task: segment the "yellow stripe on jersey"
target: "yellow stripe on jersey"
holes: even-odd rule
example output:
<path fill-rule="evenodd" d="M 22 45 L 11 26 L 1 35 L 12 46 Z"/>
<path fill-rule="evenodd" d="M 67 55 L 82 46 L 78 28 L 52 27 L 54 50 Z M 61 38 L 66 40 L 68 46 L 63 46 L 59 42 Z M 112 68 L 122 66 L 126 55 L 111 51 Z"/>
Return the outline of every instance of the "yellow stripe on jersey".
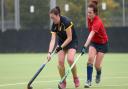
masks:
<path fill-rule="evenodd" d="M 71 25 L 64 30 L 67 30 L 73 26 L 73 23 L 71 22 L 70 21 Z"/>
<path fill-rule="evenodd" d="M 51 31 L 51 34 L 55 34 L 56 33 Z"/>

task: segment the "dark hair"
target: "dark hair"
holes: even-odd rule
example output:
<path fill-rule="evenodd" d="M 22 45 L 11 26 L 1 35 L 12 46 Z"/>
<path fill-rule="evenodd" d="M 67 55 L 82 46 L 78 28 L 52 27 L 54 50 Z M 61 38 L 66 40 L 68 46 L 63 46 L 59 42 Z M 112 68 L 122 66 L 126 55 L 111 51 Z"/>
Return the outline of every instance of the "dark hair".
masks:
<path fill-rule="evenodd" d="M 89 3 L 94 3 L 92 4 L 98 5 L 99 0 L 89 0 Z"/>
<path fill-rule="evenodd" d="M 98 5 L 98 0 L 92 0 L 91 4 L 92 3 L 96 5 Z"/>
<path fill-rule="evenodd" d="M 97 15 L 98 15 L 98 11 L 97 2 L 93 2 L 95 1 L 91 2 L 88 6 L 89 8 L 93 8 L 94 13 Z"/>
<path fill-rule="evenodd" d="M 49 13 L 52 13 L 56 15 L 61 15 L 60 7 L 58 6 L 57 6 L 49 11 L 51 12 Z"/>

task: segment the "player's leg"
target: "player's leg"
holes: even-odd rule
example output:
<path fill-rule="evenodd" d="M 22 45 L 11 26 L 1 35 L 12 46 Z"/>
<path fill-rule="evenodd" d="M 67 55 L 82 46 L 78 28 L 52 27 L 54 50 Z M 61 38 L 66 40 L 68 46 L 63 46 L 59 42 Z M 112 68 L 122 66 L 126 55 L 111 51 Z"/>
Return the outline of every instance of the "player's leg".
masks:
<path fill-rule="evenodd" d="M 76 53 L 76 49 L 72 48 L 70 48 L 69 50 L 68 48 L 67 59 L 67 60 L 70 66 L 73 64 L 75 55 Z M 80 86 L 80 82 L 77 74 L 77 70 L 76 65 L 75 65 L 72 70 L 72 73 L 74 81 L 75 87 L 79 87 Z"/>
<path fill-rule="evenodd" d="M 95 64 L 96 74 L 96 83 L 99 83 L 101 78 L 101 72 L 102 66 L 102 62 L 104 55 L 104 53 L 100 52 L 98 52 L 96 58 Z"/>
<path fill-rule="evenodd" d="M 62 50 L 58 52 L 58 68 L 61 79 L 65 74 L 65 68 L 64 64 L 65 62 L 65 58 L 66 52 Z M 64 82 L 60 84 L 61 88 L 64 89 L 66 88 L 66 79 Z"/>
<path fill-rule="evenodd" d="M 89 55 L 87 65 L 87 80 L 84 87 L 87 88 L 91 86 L 92 77 L 93 69 L 93 62 L 94 62 L 97 51 L 96 51 L 95 47 L 91 46 L 89 46 L 89 50 L 88 55 Z"/>
<path fill-rule="evenodd" d="M 95 68 L 97 73 L 96 74 L 96 83 L 99 83 L 100 81 L 101 76 L 102 62 L 104 55 L 108 50 L 108 43 L 104 44 L 101 45 L 97 44 L 97 49 L 98 53 L 97 54 L 95 64 Z"/>

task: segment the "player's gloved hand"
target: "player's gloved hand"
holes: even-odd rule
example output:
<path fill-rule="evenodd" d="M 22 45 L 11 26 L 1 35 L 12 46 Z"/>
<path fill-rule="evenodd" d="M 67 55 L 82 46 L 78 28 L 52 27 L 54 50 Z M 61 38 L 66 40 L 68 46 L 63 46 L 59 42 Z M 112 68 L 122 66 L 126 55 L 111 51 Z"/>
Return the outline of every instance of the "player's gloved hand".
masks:
<path fill-rule="evenodd" d="M 47 59 L 49 62 L 51 59 L 51 52 L 48 52 Z"/>
<path fill-rule="evenodd" d="M 82 51 L 81 49 L 81 53 L 82 55 L 86 53 L 87 51 L 87 47 L 83 46 Z"/>
<path fill-rule="evenodd" d="M 56 48 L 56 53 L 58 53 L 61 49 L 62 51 L 62 47 L 60 46 Z"/>

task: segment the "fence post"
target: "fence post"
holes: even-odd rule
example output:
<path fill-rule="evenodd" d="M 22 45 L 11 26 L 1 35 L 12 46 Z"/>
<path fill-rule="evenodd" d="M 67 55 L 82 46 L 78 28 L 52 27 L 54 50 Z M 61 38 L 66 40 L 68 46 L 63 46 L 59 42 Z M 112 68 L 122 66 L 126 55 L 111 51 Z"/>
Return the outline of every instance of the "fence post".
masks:
<path fill-rule="evenodd" d="M 50 10 L 56 6 L 56 0 L 50 0 Z M 50 20 L 50 30 L 52 25 L 52 20 Z"/>
<path fill-rule="evenodd" d="M 5 24 L 4 17 L 4 0 L 1 0 L 1 19 L 2 31 L 3 32 L 6 30 L 4 24 Z"/>
<path fill-rule="evenodd" d="M 15 26 L 16 30 L 19 30 L 20 28 L 20 7 L 19 0 L 15 0 Z"/>
<path fill-rule="evenodd" d="M 123 4 L 123 8 L 122 12 L 123 18 L 122 17 L 123 21 L 123 25 L 124 27 L 126 23 L 125 22 L 125 17 L 126 19 L 125 14 L 125 0 L 122 0 Z"/>

